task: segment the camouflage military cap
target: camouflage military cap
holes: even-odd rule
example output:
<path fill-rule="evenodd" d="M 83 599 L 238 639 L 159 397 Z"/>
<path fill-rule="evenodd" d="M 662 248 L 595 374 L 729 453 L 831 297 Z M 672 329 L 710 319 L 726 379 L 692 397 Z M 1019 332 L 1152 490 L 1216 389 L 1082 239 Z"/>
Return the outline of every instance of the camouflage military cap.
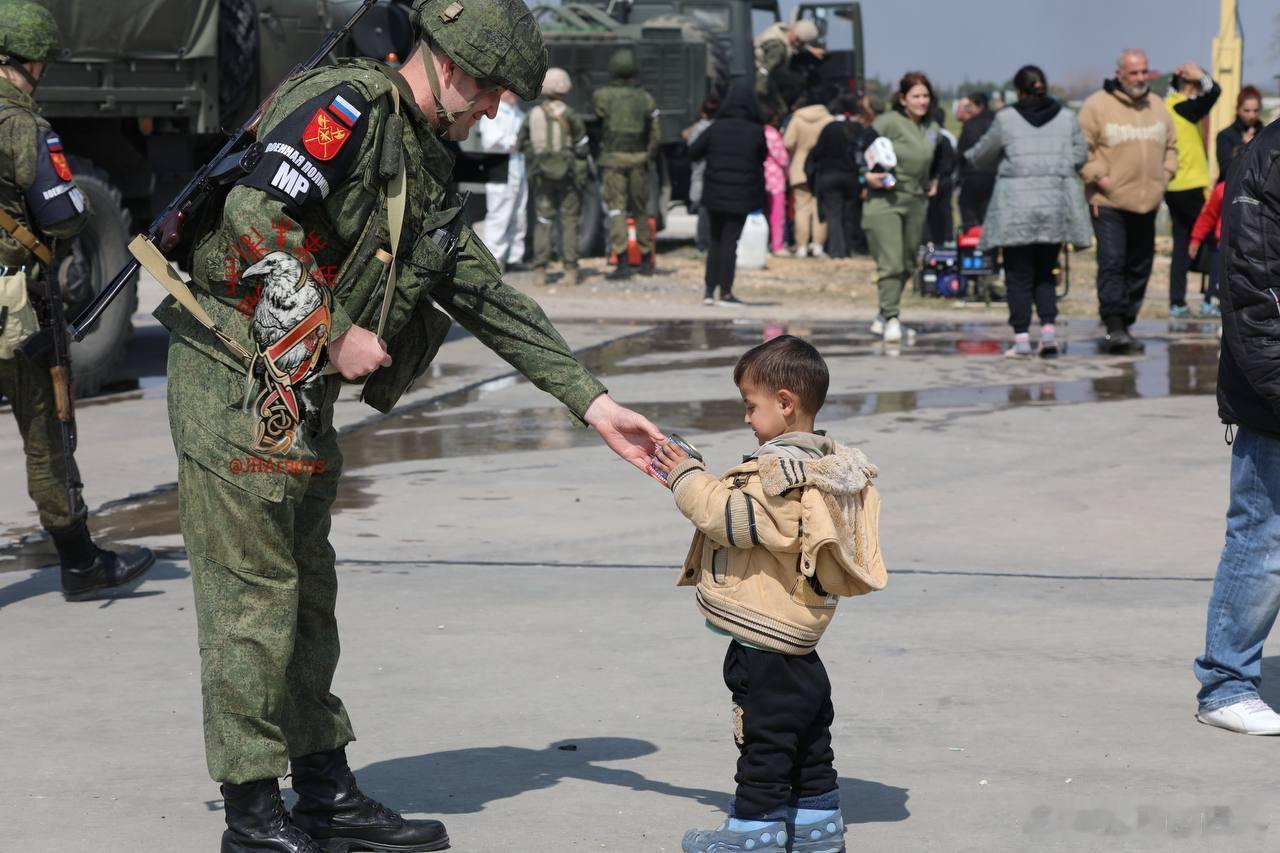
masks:
<path fill-rule="evenodd" d="M 615 51 L 609 59 L 609 70 L 611 75 L 618 78 L 633 78 L 638 71 L 634 51 L 628 47 Z"/>
<path fill-rule="evenodd" d="M 60 52 L 60 35 L 56 21 L 50 11 L 32 0 L 0 0 L 0 54 L 13 59 L 30 62 L 47 62 L 55 58 Z"/>
<path fill-rule="evenodd" d="M 512 90 L 526 101 L 538 97 L 547 66 L 547 55 L 538 25 L 529 9 L 522 0 L 416 0 L 411 18 L 418 37 L 439 48 L 467 73 L 479 80 Z"/>

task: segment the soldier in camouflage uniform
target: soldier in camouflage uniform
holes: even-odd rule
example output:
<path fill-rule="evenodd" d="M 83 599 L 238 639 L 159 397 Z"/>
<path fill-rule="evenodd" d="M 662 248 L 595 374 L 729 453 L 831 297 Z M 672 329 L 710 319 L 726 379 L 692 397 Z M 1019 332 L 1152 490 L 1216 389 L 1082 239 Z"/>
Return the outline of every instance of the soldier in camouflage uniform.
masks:
<path fill-rule="evenodd" d="M 59 138 L 39 112 L 33 94 L 45 68 L 59 51 L 59 32 L 50 11 L 29 0 L 0 0 L 0 149 L 0 207 L 46 244 L 76 236 L 89 218 L 85 198 L 76 186 Z M 147 548 L 115 553 L 96 547 L 89 533 L 86 508 L 77 488 L 74 499 L 68 497 L 65 478 L 67 466 L 78 482 L 75 461 L 64 453 L 48 363 L 30 361 L 7 349 L 0 356 L 0 391 L 9 401 L 24 441 L 29 492 L 58 551 L 64 597 L 76 601 L 133 585 L 155 561 Z M 24 274 L 29 283 L 52 272 L 42 269 L 36 257 L 8 232 L 0 228 L 0 275 Z M 5 321 L 18 328 L 17 304 Z M 34 291 L 34 298 L 43 300 L 43 286 Z"/>
<path fill-rule="evenodd" d="M 630 216 L 635 222 L 637 244 L 642 258 L 640 272 L 647 275 L 653 272 L 652 252 L 655 238 L 649 225 L 650 163 L 656 157 L 660 141 L 660 128 L 655 100 L 633 81 L 638 70 L 633 50 L 623 47 L 614 53 L 608 64 L 613 81 L 593 94 L 593 111 L 603 126 L 600 164 L 602 175 L 602 194 L 608 217 L 610 248 L 617 256 L 617 269 L 607 277 L 614 279 L 625 279 L 631 275 L 627 253 L 628 231 L 626 221 Z"/>
<path fill-rule="evenodd" d="M 342 383 L 364 379 L 363 400 L 385 412 L 429 365 L 450 323 L 437 302 L 470 332 L 597 431 L 610 447 L 642 471 L 660 433 L 648 420 L 614 402 L 600 383 L 582 367 L 535 302 L 503 283 L 496 262 L 468 227 L 459 227 L 457 201 L 447 189 L 454 161 L 441 139 L 463 140 L 480 117 L 493 116 L 505 88 L 529 100 L 537 95 L 546 67 L 546 53 L 531 13 L 520 0 L 416 0 L 411 15 L 420 44 L 397 73 L 370 60 L 343 61 L 290 79 L 276 92 L 257 133 L 267 153 L 209 212 L 211 220 L 197 224 L 191 268 L 196 298 L 235 345 L 232 349 L 169 298 L 155 314 L 171 331 L 168 365 L 169 417 L 179 460 L 180 521 L 193 576 L 199 637 L 206 751 L 211 776 L 222 783 L 227 815 L 222 852 L 331 850 L 420 851 L 446 848 L 449 837 L 438 821 L 409 821 L 363 795 L 349 769 L 344 746 L 355 738 L 343 703 L 329 691 L 338 659 L 335 554 L 327 536 L 343 461 L 332 409 Z M 270 352 L 283 339 L 321 357 L 304 380 L 301 399 L 285 383 L 269 392 L 263 383 L 294 350 Z M 388 195 L 406 198 L 402 238 L 392 245 Z M 267 464 L 244 463 L 283 422 L 289 441 L 270 444 Z M 290 817 L 281 804 L 278 780 L 289 769 L 298 802 Z M 385 325 L 379 323 L 392 251 L 397 278 Z M 259 403 L 265 395 L 291 400 L 289 413 Z M 249 370 L 233 348 L 256 353 Z M 273 327 L 285 336 L 264 346 Z M 307 320 L 294 310 L 305 296 Z M 321 374 L 325 358 L 337 372 Z"/>
<path fill-rule="evenodd" d="M 578 233 L 582 191 L 587 172 L 588 140 L 583 119 L 563 101 L 571 90 L 571 81 L 565 69 L 550 68 L 542 86 L 543 102 L 531 109 L 518 135 L 517 148 L 524 156 L 535 206 L 534 254 L 535 282 L 544 286 L 552 249 L 552 226 L 558 214 L 560 218 L 561 254 L 565 270 L 564 284 L 571 286 L 578 284 Z"/>

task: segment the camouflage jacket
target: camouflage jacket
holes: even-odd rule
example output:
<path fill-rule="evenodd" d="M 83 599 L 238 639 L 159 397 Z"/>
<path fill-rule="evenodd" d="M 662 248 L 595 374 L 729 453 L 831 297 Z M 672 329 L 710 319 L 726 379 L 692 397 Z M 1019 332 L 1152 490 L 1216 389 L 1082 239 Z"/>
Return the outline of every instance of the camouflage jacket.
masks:
<path fill-rule="evenodd" d="M 394 363 L 365 380 L 365 401 L 385 412 L 426 368 L 443 341 L 448 324 L 437 303 L 481 341 L 580 418 L 592 400 L 605 390 L 580 364 L 535 301 L 503 283 L 496 262 L 470 228 L 463 226 L 455 255 L 444 257 L 430 233 L 451 221 L 459 210 L 446 189 L 454 163 L 403 79 L 368 60 L 353 60 L 319 69 L 287 82 L 276 94 L 257 132 L 267 151 L 257 168 L 232 188 L 219 209 L 214 205 L 198 228 L 191 266 L 195 292 L 216 323 L 252 352 L 250 321 L 257 294 L 239 279 L 239 273 L 271 251 L 289 251 L 328 285 L 332 296 L 331 341 L 355 324 L 374 331 L 381 310 L 387 265 L 374 257 L 391 246 L 385 203 L 386 176 L 397 146 L 408 176 L 406 214 L 397 256 L 398 279 L 384 333 Z M 169 298 L 155 312 L 166 326 L 212 359 L 243 372 L 243 366 Z M 400 91 L 401 139 L 384 139 L 392 110 L 391 79 Z"/>
<path fill-rule="evenodd" d="M 656 103 L 648 92 L 627 80 L 616 79 L 608 85 L 595 91 L 592 99 L 593 111 L 603 125 L 600 165 L 614 167 L 642 165 L 656 156 L 660 142 L 660 128 Z"/>
<path fill-rule="evenodd" d="M 0 79 L 0 207 L 46 242 L 73 237 L 84 227 L 89 215 L 86 200 L 74 181 L 59 138 L 45 119 L 39 115 L 35 101 L 7 80 Z M 35 259 L 15 240 L 0 228 L 0 266 L 30 266 Z"/>

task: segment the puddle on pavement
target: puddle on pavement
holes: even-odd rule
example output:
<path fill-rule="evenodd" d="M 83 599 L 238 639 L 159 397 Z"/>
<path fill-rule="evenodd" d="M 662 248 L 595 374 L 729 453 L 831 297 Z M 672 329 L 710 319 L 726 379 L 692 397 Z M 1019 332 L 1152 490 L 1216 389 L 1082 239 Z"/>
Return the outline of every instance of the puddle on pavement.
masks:
<path fill-rule="evenodd" d="M 1077 340 L 1069 356 L 1103 360 L 1114 369 L 1108 376 L 1080 379 L 1057 379 L 1053 375 L 1010 383 L 880 391 L 830 395 L 822 416 L 831 420 L 942 409 L 1000 410 L 1026 405 L 1069 404 L 1215 393 L 1219 342 L 1211 327 L 1189 329 L 1193 336 L 1151 336 L 1164 326 L 1137 329 L 1147 346 L 1144 355 L 1120 359 L 1096 355 L 1091 340 Z M 358 470 L 385 463 L 594 445 L 597 440 L 593 432 L 573 427 L 559 405 L 509 410 L 466 410 L 468 404 L 525 381 L 519 376 L 507 376 L 445 394 L 344 433 L 343 447 L 346 471 L 334 508 L 335 514 L 373 506 L 372 477 L 359 475 Z M 742 352 L 765 338 L 786 332 L 807 338 L 829 357 L 885 357 L 884 345 L 858 328 L 818 324 L 771 325 L 689 321 L 665 323 L 585 350 L 580 356 L 589 369 L 604 378 L 626 374 L 717 368 L 726 370 L 725 391 L 731 391 L 728 373 Z M 178 534 L 177 489 L 171 486 L 107 506 L 95 513 L 91 525 L 98 540 L 110 543 Z M 903 360 L 924 356 L 998 357 L 1006 344 L 1007 328 L 993 324 L 943 325 L 919 326 L 916 341 L 900 351 Z M 723 399 L 645 404 L 638 408 L 664 428 L 697 433 L 741 428 L 742 401 L 727 396 Z M 43 567 L 57 560 L 49 541 L 38 541 L 0 549 L 0 572 Z"/>

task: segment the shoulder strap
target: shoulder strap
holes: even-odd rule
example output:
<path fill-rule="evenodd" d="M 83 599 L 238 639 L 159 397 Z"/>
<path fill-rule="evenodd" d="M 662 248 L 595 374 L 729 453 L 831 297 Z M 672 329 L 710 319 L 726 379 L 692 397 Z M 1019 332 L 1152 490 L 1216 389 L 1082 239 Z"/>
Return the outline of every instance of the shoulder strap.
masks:
<path fill-rule="evenodd" d="M 0 208 L 0 227 L 40 260 L 46 267 L 52 264 L 52 254 L 50 250 L 34 233 L 24 226 L 6 211 Z"/>
<path fill-rule="evenodd" d="M 388 261 L 389 268 L 376 335 L 381 338 L 388 318 L 397 278 L 397 272 L 395 260 L 402 231 L 406 205 L 406 172 L 403 156 L 400 156 L 398 174 L 387 183 L 387 210 L 390 241 L 390 257 Z M 390 79 L 394 115 L 400 115 L 400 96 L 398 88 Z"/>

